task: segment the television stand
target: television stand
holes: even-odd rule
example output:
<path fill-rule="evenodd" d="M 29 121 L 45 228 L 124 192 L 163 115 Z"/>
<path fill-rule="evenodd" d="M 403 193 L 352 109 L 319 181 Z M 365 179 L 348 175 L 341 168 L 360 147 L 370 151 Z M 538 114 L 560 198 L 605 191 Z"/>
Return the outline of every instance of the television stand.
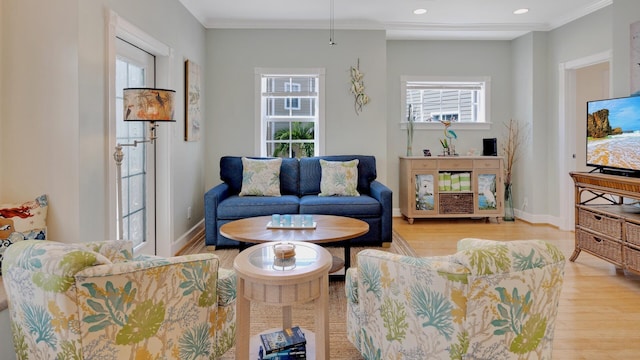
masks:
<path fill-rule="evenodd" d="M 624 199 L 640 200 L 640 179 L 626 176 L 618 176 L 600 173 L 587 173 L 571 172 L 570 175 L 573 179 L 575 184 L 575 249 L 569 261 L 575 261 L 582 250 L 624 269 L 640 273 L 640 216 L 635 205 L 625 203 Z"/>

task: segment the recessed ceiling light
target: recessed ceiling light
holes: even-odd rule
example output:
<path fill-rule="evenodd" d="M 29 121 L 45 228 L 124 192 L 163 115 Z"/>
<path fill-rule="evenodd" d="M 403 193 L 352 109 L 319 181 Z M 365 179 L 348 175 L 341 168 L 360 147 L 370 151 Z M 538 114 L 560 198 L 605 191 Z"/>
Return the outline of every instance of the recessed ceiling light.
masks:
<path fill-rule="evenodd" d="M 519 15 L 528 13 L 529 11 L 529 9 L 525 8 L 520 8 L 522 9 L 518 9 L 514 11 L 513 10 L 513 14 Z"/>
<path fill-rule="evenodd" d="M 422 9 L 417 9 L 413 11 L 414 14 L 419 15 L 425 14 L 428 11 L 425 9 L 420 8 Z"/>

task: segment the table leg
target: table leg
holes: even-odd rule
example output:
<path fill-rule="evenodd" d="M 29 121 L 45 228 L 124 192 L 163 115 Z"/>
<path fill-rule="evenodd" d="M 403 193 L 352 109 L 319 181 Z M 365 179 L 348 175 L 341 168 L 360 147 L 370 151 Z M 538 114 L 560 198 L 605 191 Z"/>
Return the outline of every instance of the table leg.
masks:
<path fill-rule="evenodd" d="M 329 295 L 328 276 L 324 276 L 321 280 L 320 294 L 316 301 L 315 329 L 316 349 L 316 360 L 324 360 L 329 358 L 330 351 L 329 342 Z"/>
<path fill-rule="evenodd" d="M 350 251 L 351 247 L 350 246 L 350 241 L 346 241 L 344 244 L 344 261 L 345 273 L 346 275 L 346 271 L 350 266 L 350 260 L 351 262 Z"/>
<path fill-rule="evenodd" d="M 291 328 L 292 324 L 292 311 L 291 306 L 283 306 L 282 309 L 283 325 L 283 329 Z"/>
<path fill-rule="evenodd" d="M 244 360 L 249 359 L 250 329 L 250 301 L 245 298 L 244 291 L 244 284 L 245 280 L 241 278 L 237 279 L 236 314 L 236 360 Z"/>

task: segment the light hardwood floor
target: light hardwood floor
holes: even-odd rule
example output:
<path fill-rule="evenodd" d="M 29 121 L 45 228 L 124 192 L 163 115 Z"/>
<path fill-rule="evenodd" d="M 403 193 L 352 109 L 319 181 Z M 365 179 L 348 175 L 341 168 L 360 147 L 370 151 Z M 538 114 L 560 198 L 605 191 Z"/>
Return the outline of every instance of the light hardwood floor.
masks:
<path fill-rule="evenodd" d="M 494 219 L 489 224 L 482 220 L 460 219 L 436 220 L 417 220 L 411 225 L 401 218 L 394 218 L 393 227 L 412 247 L 421 256 L 444 255 L 455 252 L 456 241 L 462 238 L 469 237 L 499 240 L 534 239 L 546 240 L 558 246 L 562 251 L 567 259 L 564 282 L 555 330 L 553 358 L 564 360 L 584 359 L 603 360 L 640 359 L 640 275 L 633 273 L 626 273 L 605 261 L 584 252 L 582 252 L 574 263 L 568 260 L 574 249 L 574 233 L 570 231 L 561 231 L 554 227 L 545 225 L 533 225 L 522 221 L 497 223 Z"/>

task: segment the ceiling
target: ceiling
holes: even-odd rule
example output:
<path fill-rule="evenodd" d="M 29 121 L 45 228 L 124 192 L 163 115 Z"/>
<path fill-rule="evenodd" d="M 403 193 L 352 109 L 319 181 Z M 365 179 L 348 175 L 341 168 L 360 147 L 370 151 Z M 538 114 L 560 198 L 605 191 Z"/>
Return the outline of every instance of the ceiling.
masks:
<path fill-rule="evenodd" d="M 346 29 L 385 30 L 388 39 L 475 39 L 510 40 L 532 31 L 548 31 L 612 4 L 612 0 L 237 0 L 233 1 L 211 0 L 178 0 L 207 28 L 230 29 L 329 29 L 331 20 L 331 1 L 333 1 L 333 23 L 336 30 Z M 514 15 L 513 10 L 527 7 L 530 11 L 523 15 Z M 419 8 L 427 9 L 426 15 L 415 15 L 412 11 Z"/>

